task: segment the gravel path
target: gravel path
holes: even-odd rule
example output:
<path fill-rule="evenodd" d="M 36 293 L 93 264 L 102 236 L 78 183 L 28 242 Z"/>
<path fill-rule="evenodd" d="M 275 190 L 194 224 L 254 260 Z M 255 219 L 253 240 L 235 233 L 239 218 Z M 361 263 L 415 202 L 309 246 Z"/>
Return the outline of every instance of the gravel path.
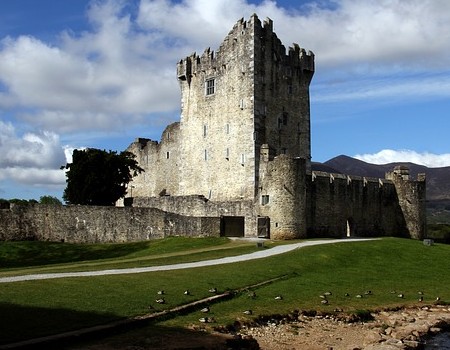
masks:
<path fill-rule="evenodd" d="M 264 258 L 289 252 L 302 247 L 334 243 L 357 242 L 371 240 L 373 239 L 361 239 L 335 239 L 308 241 L 292 244 L 281 245 L 268 249 L 263 249 L 253 253 L 237 256 L 188 263 L 184 263 L 169 265 L 145 267 L 141 268 L 131 268 L 78 272 L 58 273 L 34 274 L 17 276 L 5 277 L 0 278 L 0 283 L 5 283 L 25 281 L 62 278 L 75 277 L 85 277 L 109 275 L 128 274 L 142 273 L 160 271 L 164 271 L 218 265 L 245 261 Z"/>

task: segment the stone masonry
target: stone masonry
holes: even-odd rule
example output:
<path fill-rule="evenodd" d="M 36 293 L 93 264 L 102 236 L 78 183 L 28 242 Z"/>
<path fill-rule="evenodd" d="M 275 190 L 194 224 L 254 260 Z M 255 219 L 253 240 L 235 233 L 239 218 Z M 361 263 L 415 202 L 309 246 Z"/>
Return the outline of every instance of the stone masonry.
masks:
<path fill-rule="evenodd" d="M 208 48 L 200 55 L 195 53 L 179 61 L 177 65 L 177 77 L 181 90 L 181 122 L 168 126 L 159 142 L 139 138 L 127 148 L 136 155 L 140 164 L 146 171 L 133 180 L 133 195 L 125 201 L 135 206 L 148 206 L 195 217 L 199 215 L 222 217 L 221 235 L 254 236 L 280 239 L 332 236 L 337 237 L 391 235 L 420 238 L 425 236 L 425 175 L 414 181 L 404 174 L 408 169 L 398 169 L 387 175 L 386 179 L 371 179 L 354 176 L 316 172 L 311 169 L 310 110 L 309 86 L 315 70 L 313 53 L 294 44 L 286 50 L 273 30 L 273 23 L 269 18 L 262 23 L 255 14 L 248 20 L 240 19 L 225 38 L 217 51 Z M 223 229 L 232 217 L 241 218 L 241 224 L 232 223 L 235 233 Z M 194 197 L 202 198 L 202 209 L 192 202 Z M 186 198 L 190 198 L 190 205 L 186 205 Z M 171 197 L 169 206 L 167 196 Z"/>
<path fill-rule="evenodd" d="M 419 239 L 426 237 L 425 193 L 426 189 L 425 175 L 420 175 L 417 180 L 410 179 L 408 168 L 400 167 L 387 174 L 385 180 L 315 171 L 311 168 L 310 107 L 309 87 L 315 70 L 315 55 L 294 43 L 287 51 L 275 33 L 270 19 L 261 22 L 255 14 L 247 20 L 239 19 L 215 52 L 209 48 L 200 55 L 195 53 L 177 62 L 176 74 L 181 90 L 181 120 L 166 127 L 159 142 L 139 137 L 127 148 L 145 171 L 133 179 L 122 202 L 126 208 L 95 209 L 87 207 L 65 207 L 54 213 L 45 209 L 2 210 L 0 226 L 4 240 L 30 236 L 39 239 L 82 241 L 115 241 L 148 239 L 170 235 L 215 235 L 289 239 L 314 237 L 397 236 Z M 89 223 L 86 229 L 79 222 Z"/>

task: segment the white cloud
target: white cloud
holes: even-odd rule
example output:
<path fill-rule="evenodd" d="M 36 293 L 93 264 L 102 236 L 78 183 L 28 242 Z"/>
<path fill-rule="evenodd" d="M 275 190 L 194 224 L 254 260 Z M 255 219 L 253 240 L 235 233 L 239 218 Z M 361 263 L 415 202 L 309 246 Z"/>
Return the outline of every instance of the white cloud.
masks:
<path fill-rule="evenodd" d="M 46 131 L 39 133 L 27 133 L 21 136 L 17 135 L 15 129 L 12 124 L 0 121 L 0 180 L 9 179 L 19 183 L 29 184 L 50 185 L 61 185 L 65 183 L 65 177 L 64 172 L 60 170 L 60 166 L 65 165 L 67 161 L 64 148 L 60 143 L 59 136 L 51 132 Z"/>
<path fill-rule="evenodd" d="M 450 167 L 450 153 L 446 154 L 434 154 L 426 152 L 420 153 L 410 150 L 394 150 L 386 149 L 374 154 L 359 154 L 354 156 L 354 158 L 370 163 L 375 164 L 386 164 L 396 162 L 409 162 L 430 167 Z"/>
<path fill-rule="evenodd" d="M 323 71 L 328 78 L 319 83 L 317 101 L 348 99 L 381 98 L 392 95 L 425 96 L 421 79 L 390 85 L 390 78 L 399 72 L 426 71 L 447 65 L 450 59 L 450 3 L 446 0 L 430 0 L 358 1 L 344 0 L 328 2 L 333 8 L 308 3 L 296 11 L 288 11 L 278 6 L 275 1 L 264 1 L 258 5 L 242 0 L 184 0 L 180 1 L 158 0 L 141 0 L 137 13 L 131 13 L 125 1 L 92 1 L 87 13 L 91 25 L 90 30 L 79 33 L 63 32 L 59 43 L 51 45 L 31 36 L 2 39 L 0 46 L 0 93 L 0 109 L 25 109 L 14 116 L 38 127 L 60 133 L 69 133 L 84 130 L 119 130 L 125 125 L 137 125 L 145 119 L 150 125 L 156 114 L 179 110 L 179 91 L 175 75 L 175 62 L 195 51 L 202 51 L 209 46 L 216 50 L 221 41 L 238 19 L 256 13 L 262 21 L 266 17 L 273 18 L 275 31 L 286 45 L 296 42 L 315 52 L 319 76 Z M 432 91 L 447 95 L 450 90 L 449 73 L 437 83 L 427 82 Z M 367 84 L 364 90 L 358 82 L 361 77 L 381 76 L 386 80 L 383 86 Z M 334 87 L 329 91 L 322 91 L 319 87 Z M 337 76 L 343 84 L 333 85 Z"/>

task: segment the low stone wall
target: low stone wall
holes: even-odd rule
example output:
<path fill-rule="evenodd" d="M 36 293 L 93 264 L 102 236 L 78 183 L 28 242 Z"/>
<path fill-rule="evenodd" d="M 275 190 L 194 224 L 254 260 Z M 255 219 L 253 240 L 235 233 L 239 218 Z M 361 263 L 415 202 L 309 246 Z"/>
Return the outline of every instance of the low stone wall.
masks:
<path fill-rule="evenodd" d="M 74 206 L 61 206 L 36 204 L 24 206 L 12 205 L 10 209 L 0 209 L 0 240 L 26 240 L 59 241 L 83 243 L 106 242 L 125 242 L 138 241 L 175 236 L 190 236 L 194 237 L 211 236 L 218 236 L 220 232 L 220 217 L 188 217 L 172 213 L 168 213 L 154 208 L 118 207 Z"/>

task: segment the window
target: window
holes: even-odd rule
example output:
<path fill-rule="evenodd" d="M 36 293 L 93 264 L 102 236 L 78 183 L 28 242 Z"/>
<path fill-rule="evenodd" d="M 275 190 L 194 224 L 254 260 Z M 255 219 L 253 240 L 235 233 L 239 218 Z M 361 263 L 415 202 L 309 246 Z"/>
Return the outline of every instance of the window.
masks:
<path fill-rule="evenodd" d="M 283 125 L 284 125 L 286 126 L 288 122 L 288 113 L 284 112 L 283 115 Z"/>
<path fill-rule="evenodd" d="M 206 80 L 206 95 L 213 95 L 215 92 L 215 79 L 210 79 Z"/>
<path fill-rule="evenodd" d="M 225 157 L 228 161 L 229 159 L 230 155 L 230 151 L 229 148 L 226 148 L 226 157 Z"/>
<path fill-rule="evenodd" d="M 227 122 L 226 127 L 226 134 L 229 134 L 230 132 L 230 126 Z"/>
<path fill-rule="evenodd" d="M 262 195 L 261 198 L 261 205 L 267 205 L 269 202 L 269 195 Z"/>
<path fill-rule="evenodd" d="M 169 159 L 170 157 L 170 153 L 168 150 L 166 153 L 166 159 Z"/>
<path fill-rule="evenodd" d="M 205 125 L 207 124 L 203 125 L 203 137 L 206 137 L 207 135 L 207 125 Z"/>
<path fill-rule="evenodd" d="M 207 161 L 208 159 L 208 154 L 206 148 L 204 151 L 204 160 Z"/>

